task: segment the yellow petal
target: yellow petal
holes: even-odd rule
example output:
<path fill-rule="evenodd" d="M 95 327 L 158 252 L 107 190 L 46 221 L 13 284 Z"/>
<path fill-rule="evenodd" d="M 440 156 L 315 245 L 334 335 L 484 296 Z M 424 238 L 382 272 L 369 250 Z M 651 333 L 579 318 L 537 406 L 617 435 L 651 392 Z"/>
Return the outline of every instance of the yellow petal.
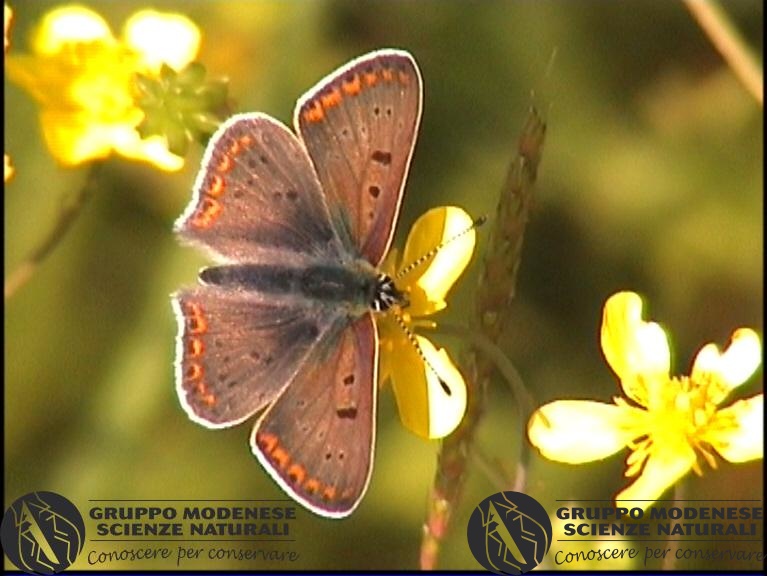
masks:
<path fill-rule="evenodd" d="M 644 510 L 648 508 L 670 487 L 685 475 L 692 467 L 696 459 L 694 450 L 688 445 L 685 450 L 668 450 L 656 445 L 639 477 L 630 485 L 616 496 L 616 505 L 637 507 Z"/>
<path fill-rule="evenodd" d="M 391 383 L 401 420 L 408 429 L 422 437 L 428 437 L 428 399 L 424 364 L 416 349 L 404 336 L 400 328 L 395 325 L 391 326 L 392 337 L 384 338 L 384 325 L 389 317 L 384 317 L 379 323 L 381 338 L 380 358 L 381 378 L 388 376 Z M 402 333 L 401 339 L 395 331 Z"/>
<path fill-rule="evenodd" d="M 415 316 L 430 314 L 445 307 L 445 296 L 467 266 L 473 253 L 476 237 L 475 231 L 472 227 L 473 221 L 465 211 L 456 207 L 440 207 L 429 210 L 418 219 L 410 230 L 403 255 L 402 265 L 407 266 L 428 254 L 439 245 L 449 240 L 430 260 L 415 268 L 401 279 L 401 283 L 411 287 L 411 291 L 421 292 L 425 298 L 420 304 L 416 293 L 412 299 L 410 313 Z"/>
<path fill-rule="evenodd" d="M 392 247 L 384 259 L 379 266 L 380 271 L 391 277 L 395 276 L 397 271 L 398 257 L 398 251 L 396 247 Z"/>
<path fill-rule="evenodd" d="M 91 116 L 86 113 L 75 113 L 63 114 L 56 110 L 48 110 L 44 108 L 41 112 L 41 122 L 48 147 L 51 152 L 58 161 L 67 166 L 78 165 L 96 159 L 104 158 L 110 154 L 112 148 L 111 143 L 112 131 L 110 126 L 97 124 L 91 121 Z"/>
<path fill-rule="evenodd" d="M 720 353 L 718 347 L 714 344 L 709 344 L 703 347 L 697 355 L 693 365 L 691 376 L 693 380 L 698 382 L 707 381 L 718 384 L 721 388 L 721 394 L 710 394 L 715 403 L 720 403 L 732 389 L 741 385 L 755 372 L 761 361 L 761 345 L 759 337 L 753 330 L 743 328 L 735 331 L 728 346 L 724 352 Z"/>
<path fill-rule="evenodd" d="M 763 458 L 764 430 L 763 412 L 764 408 L 764 398 L 762 393 L 746 400 L 740 400 L 728 407 L 718 411 L 710 430 L 703 435 L 703 439 L 712 445 L 721 456 L 730 462 L 739 463 Z"/>
<path fill-rule="evenodd" d="M 134 126 L 140 122 L 144 115 L 134 105 L 134 96 L 131 90 L 132 79 L 135 69 L 135 60 L 119 49 L 117 50 L 105 50 L 98 54 L 93 54 L 87 66 L 76 71 L 76 75 L 69 78 L 66 86 L 67 104 L 74 108 L 89 112 L 97 120 L 103 122 L 113 122 L 130 123 Z"/>
<path fill-rule="evenodd" d="M 601 344 L 606 360 L 621 381 L 623 389 L 628 397 L 644 406 L 648 405 L 648 393 L 646 386 L 652 383 L 665 383 L 668 379 L 670 368 L 670 352 L 666 334 L 657 323 L 642 321 L 642 299 L 634 292 L 621 292 L 613 295 L 605 302 L 601 334 Z"/>
<path fill-rule="evenodd" d="M 71 5 L 52 10 L 46 14 L 32 39 L 33 50 L 37 53 L 43 55 L 52 55 L 58 53 L 64 45 L 72 43 L 107 42 L 114 42 L 115 40 L 106 21 L 97 12 L 81 6 Z"/>
<path fill-rule="evenodd" d="M 116 152 L 128 158 L 147 162 L 165 171 L 178 171 L 184 166 L 184 158 L 171 153 L 168 149 L 164 137 L 157 135 L 142 139 L 135 129 L 124 127 L 120 131 L 115 133 L 113 137 L 113 145 Z"/>
<path fill-rule="evenodd" d="M 4 4 L 4 50 L 7 51 L 9 44 L 9 34 L 10 26 L 12 21 L 13 13 L 10 7 L 6 4 Z"/>
<path fill-rule="evenodd" d="M 174 171 L 181 169 L 184 163 L 184 159 L 169 152 L 163 138 L 156 136 L 142 140 L 131 123 L 103 123 L 86 113 L 60 114 L 56 111 L 43 110 L 41 114 L 42 124 L 47 144 L 54 156 L 64 165 L 78 165 L 89 161 L 106 157 L 113 151 L 131 159 L 148 162 L 163 170 Z"/>
<path fill-rule="evenodd" d="M 392 315 L 387 315 L 377 317 L 377 323 L 379 338 L 379 386 L 385 385 L 388 380 L 393 379 L 396 372 L 409 368 L 409 364 L 405 363 L 401 354 L 409 352 L 408 348 L 412 348 L 412 346 L 408 346 L 407 338 L 401 328 L 395 321 Z"/>
<path fill-rule="evenodd" d="M 144 66 L 151 71 L 158 72 L 164 62 L 178 71 L 194 60 L 199 50 L 201 39 L 200 32 L 196 25 L 188 18 L 180 14 L 159 12 L 151 10 L 141 10 L 130 17 L 125 25 L 123 34 L 126 44 L 139 53 L 142 57 Z"/>
<path fill-rule="evenodd" d="M 527 431 L 530 442 L 548 459 L 572 464 L 577 464 L 606 458 L 627 445 L 637 435 L 635 418 L 642 418 L 641 411 L 627 406 L 620 406 L 590 401 L 562 400 L 549 403 L 538 409 L 530 418 Z"/>
<path fill-rule="evenodd" d="M 4 154 L 4 182 L 8 182 L 12 177 L 15 171 L 11 162 L 10 157 L 6 154 Z"/>
<path fill-rule="evenodd" d="M 466 409 L 466 386 L 460 373 L 452 362 L 444 349 L 438 351 L 427 338 L 416 336 L 421 350 L 432 368 L 427 367 L 416 348 L 407 340 L 405 346 L 397 347 L 392 358 L 398 364 L 390 363 L 391 381 L 402 422 L 412 432 L 424 438 L 440 438 L 449 434 L 460 424 Z M 440 378 L 444 381 L 449 393 L 440 384 Z"/>
<path fill-rule="evenodd" d="M 424 337 L 417 336 L 421 350 L 429 364 L 426 368 L 425 373 L 427 385 L 429 416 L 428 438 L 441 438 L 450 434 L 458 427 L 464 416 L 467 404 L 467 394 L 466 385 L 461 374 L 452 361 L 445 349 L 437 350 L 429 340 Z"/>

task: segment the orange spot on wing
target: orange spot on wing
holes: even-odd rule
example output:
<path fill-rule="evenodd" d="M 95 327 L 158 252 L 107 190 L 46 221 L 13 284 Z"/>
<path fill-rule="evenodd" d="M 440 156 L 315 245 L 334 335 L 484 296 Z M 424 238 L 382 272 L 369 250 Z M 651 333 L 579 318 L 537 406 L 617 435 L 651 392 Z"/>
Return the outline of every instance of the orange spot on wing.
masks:
<path fill-rule="evenodd" d="M 207 323 L 204 318 L 200 317 L 190 317 L 189 327 L 190 333 L 195 334 L 201 334 L 207 332 Z"/>
<path fill-rule="evenodd" d="M 209 195 L 203 198 L 200 206 L 192 219 L 192 224 L 201 228 L 209 228 L 215 221 L 222 211 L 222 207 L 220 203 Z"/>
<path fill-rule="evenodd" d="M 202 208 L 204 212 L 214 218 L 218 216 L 222 210 L 221 204 L 216 200 L 212 198 L 205 198 L 202 203 Z"/>
<path fill-rule="evenodd" d="M 361 81 L 359 75 L 355 75 L 351 81 L 344 81 L 343 86 L 343 91 L 347 94 L 353 96 L 357 95 L 361 90 Z"/>
<path fill-rule="evenodd" d="M 388 68 L 386 68 L 382 70 L 382 76 L 385 82 L 390 82 L 394 79 L 394 75 L 392 70 Z"/>
<path fill-rule="evenodd" d="M 193 316 L 202 316 L 203 312 L 202 307 L 198 304 L 194 302 L 187 302 L 186 308 L 187 313 Z"/>
<path fill-rule="evenodd" d="M 204 346 L 202 341 L 198 338 L 193 338 L 189 340 L 188 351 L 189 355 L 193 357 L 197 357 L 201 356 L 204 350 Z"/>
<path fill-rule="evenodd" d="M 201 378 L 203 373 L 203 369 L 201 365 L 196 363 L 190 363 L 186 369 L 185 374 L 186 378 L 190 380 L 196 380 Z"/>
<path fill-rule="evenodd" d="M 249 136 L 245 135 L 246 136 L 240 136 L 238 140 L 241 145 L 245 148 L 249 148 L 252 146 L 253 142 L 253 138 Z"/>
<path fill-rule="evenodd" d="M 212 197 L 217 198 L 224 194 L 225 188 L 225 182 L 223 178 L 217 174 L 213 174 L 210 179 L 209 187 L 206 194 Z M 219 167 L 220 170 L 220 164 Z"/>
<path fill-rule="evenodd" d="M 295 463 L 289 467 L 287 473 L 288 476 L 291 481 L 296 484 L 302 484 L 306 476 L 306 470 L 300 465 Z"/>
<path fill-rule="evenodd" d="M 311 103 L 311 107 L 307 108 L 303 113 L 303 117 L 307 122 L 314 123 L 322 121 L 324 117 L 324 112 L 320 103 L 316 100 Z"/>
<path fill-rule="evenodd" d="M 229 155 L 234 156 L 238 155 L 241 151 L 241 145 L 239 141 L 240 140 L 234 140 L 230 145 L 228 152 Z"/>
<path fill-rule="evenodd" d="M 207 332 L 208 325 L 201 307 L 194 303 L 190 303 L 187 307 L 187 326 L 190 333 L 197 335 Z"/>
<path fill-rule="evenodd" d="M 321 484 L 316 478 L 309 478 L 304 485 L 305 491 L 309 494 L 313 494 L 320 490 Z"/>
<path fill-rule="evenodd" d="M 377 82 L 378 80 L 377 76 L 375 72 L 366 72 L 364 76 L 364 80 L 366 85 L 370 87 L 374 86 Z"/>
<path fill-rule="evenodd" d="M 398 76 L 399 82 L 404 85 L 408 85 L 410 81 L 410 77 L 407 73 L 403 71 L 399 71 Z"/>
<path fill-rule="evenodd" d="M 234 165 L 234 163 L 231 156 L 227 155 L 223 155 L 216 167 L 217 171 L 222 172 L 228 172 Z"/>
<path fill-rule="evenodd" d="M 331 486 L 326 486 L 322 492 L 322 499 L 328 502 L 335 500 L 336 495 L 336 491 L 335 487 Z"/>
<path fill-rule="evenodd" d="M 197 383 L 189 390 L 195 395 L 196 399 L 209 407 L 216 403 L 216 395 L 210 391 L 202 378 L 203 372 L 202 366 L 198 364 L 190 364 L 186 371 L 186 377 L 192 381 L 197 380 Z"/>
<path fill-rule="evenodd" d="M 259 432 L 256 436 L 256 442 L 258 446 L 262 450 L 267 454 L 271 454 L 278 445 L 279 441 L 275 435 L 270 433 L 263 433 Z"/>
<path fill-rule="evenodd" d="M 280 447 L 276 447 L 270 454 L 272 460 L 277 466 L 279 468 L 283 470 L 287 467 L 290 461 L 290 456 L 285 450 Z"/>
<path fill-rule="evenodd" d="M 200 400 L 209 407 L 216 403 L 216 398 L 214 394 L 210 392 L 204 381 L 200 381 L 196 386 L 196 390 L 198 394 Z"/>
<path fill-rule="evenodd" d="M 343 98 L 341 92 L 338 88 L 334 88 L 329 92 L 320 96 L 322 106 L 326 109 L 339 105 Z"/>

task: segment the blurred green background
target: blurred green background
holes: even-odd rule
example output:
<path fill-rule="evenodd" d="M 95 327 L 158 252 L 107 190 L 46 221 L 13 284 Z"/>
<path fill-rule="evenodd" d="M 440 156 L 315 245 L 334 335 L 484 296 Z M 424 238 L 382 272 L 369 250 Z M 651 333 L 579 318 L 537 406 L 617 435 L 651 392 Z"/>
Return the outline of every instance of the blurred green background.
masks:
<path fill-rule="evenodd" d="M 687 373 L 697 350 L 708 341 L 725 344 L 734 328 L 747 325 L 763 332 L 763 110 L 738 82 L 681 3 L 664 1 L 457 2 L 431 1 L 211 2 L 84 2 L 108 19 L 116 35 L 129 14 L 144 7 L 183 12 L 202 28 L 203 44 L 199 59 L 213 76 L 228 76 L 237 111 L 261 110 L 289 124 L 295 100 L 321 77 L 353 57 L 382 46 L 408 49 L 418 61 L 425 83 L 424 113 L 397 235 L 399 246 L 417 215 L 435 205 L 458 204 L 474 215 L 491 215 L 530 103 L 535 103 L 547 119 L 548 130 L 513 310 L 513 329 L 502 345 L 539 404 L 560 398 L 609 399 L 619 388 L 597 345 L 604 299 L 621 288 L 645 295 L 651 317 L 670 329 L 676 373 Z M 71 232 L 26 287 L 5 303 L 5 505 L 30 490 L 56 490 L 83 508 L 93 498 L 283 498 L 283 494 L 249 453 L 249 424 L 214 432 L 192 423 L 179 406 L 173 386 L 174 321 L 168 297 L 177 287 L 193 283 L 204 257 L 176 242 L 170 226 L 188 202 L 202 149 L 195 146 L 182 172 L 169 174 L 115 157 L 107 163 L 101 186 L 82 211 Z M 381 393 L 375 470 L 368 494 L 357 512 L 344 522 L 320 519 L 300 509 L 295 534 L 298 564 L 214 564 L 210 568 L 416 569 L 429 489 L 432 483 L 438 446 L 410 435 L 400 424 L 389 388 Z M 63 169 L 55 164 L 42 141 L 36 103 L 5 80 L 5 149 L 12 157 L 17 173 L 5 190 L 5 276 L 49 230 L 64 201 L 82 184 L 87 168 Z M 605 461 L 573 467 L 532 457 L 526 491 L 553 511 L 556 499 L 607 499 L 623 486 L 625 451 Z M 524 438 L 513 400 L 500 379 L 493 388 L 478 440 L 480 450 L 503 470 L 511 471 Z M 720 469 L 688 477 L 686 498 L 762 498 L 762 462 L 736 466 L 720 460 Z M 478 569 L 466 545 L 465 526 L 475 504 L 500 487 L 472 465 L 465 495 L 442 547 L 440 566 L 449 569 Z M 762 53 L 764 4 L 759 0 L 728 1 L 725 6 L 755 52 Z M 444 318 L 453 323 L 466 322 L 487 233 L 481 229 L 474 264 L 456 287 Z M 55 2 L 15 2 L 11 52 L 27 51 L 29 30 Z M 748 397 L 762 390 L 762 369 L 736 396 Z M 689 563 L 678 568 L 747 568 L 741 564 Z M 444 339 L 457 357 L 461 342 Z M 88 568 L 83 556 L 75 566 Z"/>

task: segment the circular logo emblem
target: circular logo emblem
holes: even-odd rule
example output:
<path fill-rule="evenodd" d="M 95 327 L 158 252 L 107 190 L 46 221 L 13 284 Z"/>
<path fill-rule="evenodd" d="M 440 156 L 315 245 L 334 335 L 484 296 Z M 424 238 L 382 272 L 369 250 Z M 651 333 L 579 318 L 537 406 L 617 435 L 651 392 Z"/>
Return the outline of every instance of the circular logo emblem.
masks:
<path fill-rule="evenodd" d="M 537 500 L 523 493 L 510 491 L 497 493 L 483 500 L 475 509 L 470 517 L 467 529 L 468 544 L 475 558 L 485 569 L 500 574 L 522 574 L 531 570 L 541 563 L 550 548 L 552 535 L 552 526 L 547 512 Z"/>
<path fill-rule="evenodd" d="M 0 531 L 0 539 L 4 550 L 10 561 L 18 568 L 26 572 L 38 574 L 52 574 L 60 572 L 71 565 L 83 549 L 85 537 L 85 528 L 83 518 L 74 504 L 62 496 L 53 492 L 40 491 L 30 493 L 14 501 L 4 514 Z"/>

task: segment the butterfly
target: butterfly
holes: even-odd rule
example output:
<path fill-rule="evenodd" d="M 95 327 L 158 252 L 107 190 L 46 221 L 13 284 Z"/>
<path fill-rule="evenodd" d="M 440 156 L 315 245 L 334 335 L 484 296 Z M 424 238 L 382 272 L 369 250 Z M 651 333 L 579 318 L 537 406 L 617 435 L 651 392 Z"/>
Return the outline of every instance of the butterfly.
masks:
<path fill-rule="evenodd" d="M 250 438 L 251 450 L 274 480 L 299 503 L 321 516 L 340 518 L 351 514 L 364 496 L 371 477 L 375 439 L 378 350 L 376 314 L 406 302 L 391 277 L 378 271 L 392 240 L 419 125 L 422 105 L 422 79 L 412 55 L 400 50 L 379 50 L 360 57 L 327 76 L 298 100 L 294 114 L 295 133 L 279 121 L 263 113 L 238 114 L 226 121 L 210 140 L 194 188 L 193 198 L 174 226 L 182 241 L 208 250 L 221 264 L 200 270 L 199 286 L 180 290 L 171 297 L 179 328 L 176 344 L 176 388 L 182 406 L 192 420 L 209 428 L 231 427 L 260 413 Z"/>

